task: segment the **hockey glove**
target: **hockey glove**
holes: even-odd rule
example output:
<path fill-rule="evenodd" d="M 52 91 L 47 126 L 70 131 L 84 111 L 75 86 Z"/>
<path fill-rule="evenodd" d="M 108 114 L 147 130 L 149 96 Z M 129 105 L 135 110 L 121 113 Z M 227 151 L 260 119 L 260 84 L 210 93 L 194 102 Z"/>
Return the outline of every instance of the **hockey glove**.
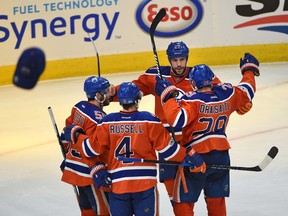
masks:
<path fill-rule="evenodd" d="M 95 186 L 98 188 L 102 189 L 103 191 L 110 192 L 111 188 L 111 182 L 112 182 L 108 172 L 107 169 L 106 165 L 103 163 L 98 162 L 90 169 L 90 173 L 93 178 Z"/>
<path fill-rule="evenodd" d="M 165 78 L 161 79 L 160 76 L 156 76 L 156 82 L 155 91 L 158 96 L 160 96 L 162 104 L 163 103 L 164 103 L 171 98 L 177 97 L 179 93 L 176 87 L 174 86 L 166 79 Z"/>
<path fill-rule="evenodd" d="M 60 136 L 60 140 L 62 147 L 64 153 L 67 154 L 70 147 L 70 143 L 66 140 L 65 135 L 63 130 Z"/>
<path fill-rule="evenodd" d="M 201 156 L 192 148 L 189 150 L 188 151 L 187 155 L 184 159 L 184 162 L 187 163 L 191 164 L 190 168 L 190 172 L 200 172 L 205 173 L 206 171 L 206 164 Z"/>
<path fill-rule="evenodd" d="M 64 170 L 66 165 L 66 161 L 64 159 L 60 165 L 60 168 L 63 173 Z"/>
<path fill-rule="evenodd" d="M 64 133 L 64 130 L 63 130 L 60 136 L 60 140 L 62 144 L 66 143 L 65 144 L 69 142 L 67 141 Z"/>
<path fill-rule="evenodd" d="M 77 125 L 73 124 L 70 125 L 64 128 L 62 134 L 63 134 L 64 134 L 65 140 L 69 142 L 72 142 L 74 145 L 77 141 L 77 138 L 79 134 L 80 133 L 85 134 L 85 132 L 83 128 Z M 62 136 L 64 135 L 62 135 L 60 135 Z"/>
<path fill-rule="evenodd" d="M 250 111 L 250 109 L 251 109 L 253 105 L 252 102 L 250 102 L 248 103 L 242 107 L 240 108 L 236 111 L 239 115 L 243 115 Z"/>
<path fill-rule="evenodd" d="M 260 77 L 259 66 L 259 61 L 252 55 L 246 52 L 243 58 L 240 58 L 240 67 L 242 75 L 248 70 L 253 71 L 254 75 L 258 77 L 259 75 Z"/>

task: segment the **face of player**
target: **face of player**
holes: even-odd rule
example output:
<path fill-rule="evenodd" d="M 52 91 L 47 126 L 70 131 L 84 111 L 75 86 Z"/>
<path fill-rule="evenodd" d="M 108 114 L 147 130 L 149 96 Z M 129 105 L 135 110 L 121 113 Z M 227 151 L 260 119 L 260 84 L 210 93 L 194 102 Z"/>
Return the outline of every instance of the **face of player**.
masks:
<path fill-rule="evenodd" d="M 180 76 L 184 74 L 187 62 L 187 57 L 181 57 L 177 58 L 171 58 L 170 61 L 171 66 L 175 75 L 176 76 Z"/>
<path fill-rule="evenodd" d="M 116 91 L 113 85 L 109 85 L 111 86 L 105 90 L 105 93 L 103 93 L 97 92 L 96 95 L 95 99 L 103 106 L 107 106 L 111 103 L 109 102 L 112 101 L 112 97 L 115 95 L 115 91 Z"/>
<path fill-rule="evenodd" d="M 107 90 L 106 98 L 103 104 L 103 106 L 106 106 L 110 104 L 110 101 L 112 101 L 113 97 L 116 93 L 116 90 L 113 84 L 111 84 L 109 88 Z"/>

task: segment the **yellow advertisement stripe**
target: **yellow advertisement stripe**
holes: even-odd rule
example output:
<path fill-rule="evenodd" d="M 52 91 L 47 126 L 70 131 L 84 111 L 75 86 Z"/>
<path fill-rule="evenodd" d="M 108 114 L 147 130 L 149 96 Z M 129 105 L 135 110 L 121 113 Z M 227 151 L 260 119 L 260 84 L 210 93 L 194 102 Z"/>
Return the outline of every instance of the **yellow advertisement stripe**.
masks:
<path fill-rule="evenodd" d="M 190 55 L 188 64 L 192 66 L 196 64 L 204 63 L 210 66 L 219 65 L 225 65 L 238 64 L 240 57 L 242 57 L 245 52 L 249 52 L 257 57 L 260 63 L 269 62 L 284 62 L 288 61 L 288 44 L 261 44 L 257 45 L 235 46 L 220 47 L 198 48 L 190 49 Z M 60 60 L 54 61 L 47 61 L 44 73 L 41 75 L 40 80 L 55 79 L 70 77 L 81 76 L 98 75 L 96 56 L 92 57 Z M 101 75 L 124 72 L 145 70 L 149 67 L 155 65 L 155 62 L 152 50 L 149 52 L 144 52 L 124 54 L 100 56 Z M 16 65 L 4 66 L 0 67 L 0 85 L 12 84 L 12 79 Z M 168 63 L 165 51 L 158 51 L 160 65 L 168 65 Z"/>

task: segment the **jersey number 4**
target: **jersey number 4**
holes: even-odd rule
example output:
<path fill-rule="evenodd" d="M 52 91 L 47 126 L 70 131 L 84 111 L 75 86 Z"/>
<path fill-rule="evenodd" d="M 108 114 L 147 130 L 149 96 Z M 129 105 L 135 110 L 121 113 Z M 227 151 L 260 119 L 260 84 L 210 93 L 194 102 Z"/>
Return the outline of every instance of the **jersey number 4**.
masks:
<path fill-rule="evenodd" d="M 129 136 L 125 136 L 120 142 L 115 150 L 114 154 L 115 158 L 120 157 L 130 158 L 130 157 L 135 154 L 134 153 L 131 149 L 131 137 Z M 132 163 L 130 162 L 122 162 L 125 163 Z"/>

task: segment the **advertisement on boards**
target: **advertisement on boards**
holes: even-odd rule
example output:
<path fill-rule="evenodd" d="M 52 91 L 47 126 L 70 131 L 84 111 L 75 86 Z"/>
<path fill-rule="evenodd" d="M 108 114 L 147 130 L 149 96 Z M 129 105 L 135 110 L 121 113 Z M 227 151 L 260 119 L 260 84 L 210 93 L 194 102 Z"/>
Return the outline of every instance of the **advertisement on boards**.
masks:
<path fill-rule="evenodd" d="M 151 42 L 149 36 L 149 28 L 154 17 L 161 8 L 165 8 L 167 14 L 157 27 L 155 34 L 157 47 L 160 52 L 165 51 L 170 41 L 185 41 L 190 49 L 194 49 L 258 45 L 265 44 L 287 44 L 288 14 L 288 0 L 219 0 L 215 1 L 209 0 L 87 0 L 62 0 L 58 1 L 48 0 L 25 0 L 23 1 L 6 1 L 1 4 L 0 13 L 0 49 L 4 54 L 0 60 L 0 66 L 14 65 L 21 52 L 28 47 L 37 46 L 45 50 L 47 61 L 90 57 L 95 55 L 91 40 L 96 44 L 98 52 L 103 56 L 112 56 L 117 62 L 117 55 L 133 54 L 136 58 L 138 53 L 152 52 Z M 283 49 L 288 49 L 285 45 Z M 119 70 L 124 69 L 120 66 Z"/>

